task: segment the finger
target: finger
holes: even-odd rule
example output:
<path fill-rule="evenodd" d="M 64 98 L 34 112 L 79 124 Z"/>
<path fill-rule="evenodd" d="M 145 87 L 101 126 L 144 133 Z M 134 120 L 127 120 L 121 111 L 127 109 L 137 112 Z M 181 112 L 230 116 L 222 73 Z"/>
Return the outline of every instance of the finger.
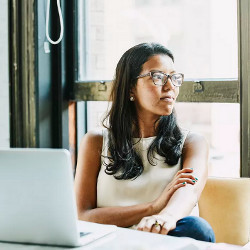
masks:
<path fill-rule="evenodd" d="M 187 185 L 187 183 L 186 182 L 183 182 L 179 183 L 173 186 L 171 191 L 174 192 L 181 187 L 183 187 Z"/>
<path fill-rule="evenodd" d="M 177 172 L 177 175 L 184 173 L 192 173 L 193 172 L 193 168 L 184 168 L 180 170 Z"/>
<path fill-rule="evenodd" d="M 188 183 L 185 182 L 177 184 L 172 187 L 171 188 L 169 191 L 169 195 L 171 195 L 178 189 L 187 185 L 187 184 Z"/>
<path fill-rule="evenodd" d="M 175 176 L 171 182 L 167 187 L 169 191 L 171 191 L 173 187 L 177 184 L 183 182 L 181 183 L 186 182 L 190 184 L 195 184 L 198 180 L 199 179 L 195 177 L 190 173 L 180 173 L 184 170 L 181 170 L 179 171 L 177 176 Z M 186 178 L 188 179 L 185 179 Z"/>
<path fill-rule="evenodd" d="M 139 223 L 137 226 L 137 230 L 142 231 L 143 231 L 143 229 L 146 223 L 147 218 L 143 218 Z"/>
<path fill-rule="evenodd" d="M 151 232 L 151 230 L 155 222 L 155 220 L 153 219 L 148 219 L 150 220 L 146 220 L 146 222 L 143 228 L 142 227 L 142 231 L 149 232 Z"/>
<path fill-rule="evenodd" d="M 182 171 L 187 172 L 193 172 L 193 168 L 183 168 Z"/>
<path fill-rule="evenodd" d="M 177 179 L 182 178 L 187 178 L 195 180 L 197 179 L 193 174 L 187 173 L 182 173 L 178 175 L 177 178 Z"/>
<path fill-rule="evenodd" d="M 181 183 L 185 182 L 185 180 L 181 181 L 180 182 L 180 177 L 175 177 L 172 182 L 171 182 L 169 186 L 169 190 L 175 186 L 177 184 L 183 182 Z M 183 178 L 188 178 L 184 176 L 183 176 Z"/>
<path fill-rule="evenodd" d="M 165 224 L 163 224 L 161 229 L 160 234 L 167 235 L 169 231 L 169 230 Z"/>
<path fill-rule="evenodd" d="M 164 234 L 165 235 L 169 233 L 169 231 L 170 231 L 176 228 L 176 224 L 172 224 L 172 223 L 165 222 L 162 226 L 162 230 L 161 230 L 160 234 Z"/>
<path fill-rule="evenodd" d="M 161 229 L 162 225 L 161 227 L 161 224 L 153 224 L 151 232 L 154 233 L 160 233 Z"/>
<path fill-rule="evenodd" d="M 177 180 L 177 184 L 186 182 L 187 183 L 194 185 L 196 182 L 197 181 L 192 179 L 186 178 L 181 178 Z"/>
<path fill-rule="evenodd" d="M 191 168 L 185 168 L 180 170 L 175 174 L 174 178 L 178 178 L 178 176 L 184 173 L 192 173 L 193 171 L 193 169 Z"/>
<path fill-rule="evenodd" d="M 184 181 L 176 184 L 173 184 L 171 188 L 170 187 L 169 192 L 173 193 L 174 192 L 181 187 L 187 186 L 185 185 L 188 184 Z"/>
<path fill-rule="evenodd" d="M 154 219 L 150 216 L 146 216 L 148 217 L 143 217 L 139 223 L 138 224 L 136 229 L 140 231 L 144 231 L 143 230 L 146 225 L 147 221 L 150 219 L 154 221 L 156 220 Z"/>
<path fill-rule="evenodd" d="M 152 227 L 152 231 L 150 232 L 156 233 L 160 233 L 163 223 L 164 225 L 164 220 L 162 220 L 162 215 L 154 215 L 152 216 L 155 220 L 155 222 Z"/>

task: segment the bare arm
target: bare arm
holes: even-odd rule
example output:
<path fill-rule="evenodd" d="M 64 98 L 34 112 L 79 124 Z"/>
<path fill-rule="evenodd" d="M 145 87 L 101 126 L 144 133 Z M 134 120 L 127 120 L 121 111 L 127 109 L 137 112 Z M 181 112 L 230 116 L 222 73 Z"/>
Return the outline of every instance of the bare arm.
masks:
<path fill-rule="evenodd" d="M 208 155 L 208 147 L 205 139 L 201 136 L 194 134 L 189 134 L 185 142 L 183 149 L 183 169 L 188 168 L 193 168 L 193 173 L 191 174 L 199 180 L 193 185 L 187 185 L 183 188 L 176 190 L 170 199 L 166 206 L 158 215 L 154 215 L 153 218 L 149 217 L 142 220 L 138 226 L 139 230 L 147 231 L 151 231 L 156 233 L 167 234 L 168 232 L 176 227 L 176 222 L 180 219 L 184 217 L 189 215 L 194 207 L 198 201 L 207 179 L 208 171 L 207 161 Z M 156 220 L 162 222 L 160 223 L 164 225 L 160 231 L 160 227 L 157 231 L 154 226 L 152 227 Z"/>
<path fill-rule="evenodd" d="M 193 168 L 193 176 L 199 179 L 195 185 L 188 185 L 184 188 L 177 190 L 173 195 L 169 201 L 166 207 L 162 210 L 160 214 L 166 213 L 175 217 L 176 221 L 184 217 L 189 215 L 194 207 L 198 201 L 207 179 L 208 173 L 208 167 L 207 163 L 208 155 L 208 148 L 207 143 L 203 137 L 195 134 L 189 134 L 185 142 L 183 150 L 183 168 Z"/>
<path fill-rule="evenodd" d="M 139 222 L 142 217 L 146 216 L 151 215 L 155 212 L 151 203 L 125 207 L 115 207 L 97 208 L 97 194 L 97 179 L 100 168 L 101 162 L 101 158 L 100 158 L 102 147 L 102 135 L 95 132 L 91 132 L 86 134 L 82 139 L 78 155 L 78 159 L 75 180 L 75 189 L 78 213 L 79 220 L 82 220 L 106 224 L 114 224 L 122 227 L 126 227 L 130 226 Z"/>
<path fill-rule="evenodd" d="M 97 208 L 97 180 L 101 164 L 102 139 L 103 140 L 102 135 L 95 132 L 88 132 L 83 138 L 79 149 L 77 166 L 75 180 L 75 190 L 78 213 L 78 218 L 82 220 L 106 224 L 114 224 L 123 227 L 128 227 L 137 223 L 144 217 L 158 213 L 165 207 L 171 196 L 177 189 L 186 185 L 182 182 L 187 182 L 192 183 L 191 179 L 187 178 L 179 178 L 178 176 L 169 184 L 158 198 L 152 202 L 130 206 L 113 207 Z M 190 169 L 185 169 L 180 172 L 190 172 Z"/>

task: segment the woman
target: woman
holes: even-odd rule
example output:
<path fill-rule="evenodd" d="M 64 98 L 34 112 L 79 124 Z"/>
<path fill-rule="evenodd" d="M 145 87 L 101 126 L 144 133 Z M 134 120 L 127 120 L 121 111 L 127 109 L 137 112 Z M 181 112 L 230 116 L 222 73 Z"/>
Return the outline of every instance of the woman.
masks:
<path fill-rule="evenodd" d="M 79 151 L 75 182 L 75 188 L 79 219 L 98 223 L 113 224 L 122 227 L 132 227 L 144 231 L 177 236 L 185 236 L 205 241 L 214 241 L 214 234 L 212 229 L 206 221 L 196 216 L 189 216 L 197 213 L 197 203 L 207 179 L 207 165 L 208 147 L 203 137 L 179 128 L 173 110 L 184 75 L 175 71 L 173 54 L 160 44 L 150 43 L 144 43 L 135 46 L 125 52 L 118 63 L 111 96 L 112 100 L 112 106 L 106 118 L 108 124 L 107 128 L 100 132 L 96 131 L 88 132 L 82 139 Z"/>

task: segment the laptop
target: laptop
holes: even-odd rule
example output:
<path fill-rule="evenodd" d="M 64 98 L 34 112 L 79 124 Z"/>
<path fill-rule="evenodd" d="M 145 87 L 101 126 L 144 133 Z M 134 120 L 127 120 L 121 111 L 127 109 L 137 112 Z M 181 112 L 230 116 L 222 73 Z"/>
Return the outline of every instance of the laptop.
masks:
<path fill-rule="evenodd" d="M 77 211 L 73 186 L 73 174 L 70 154 L 68 150 L 62 149 L 5 149 L 0 151 L 0 241 L 37 244 L 68 246 L 74 247 L 88 244 L 115 231 L 117 227 L 113 225 L 102 225 L 88 228 L 86 222 L 86 228 L 80 233 L 78 229 Z"/>

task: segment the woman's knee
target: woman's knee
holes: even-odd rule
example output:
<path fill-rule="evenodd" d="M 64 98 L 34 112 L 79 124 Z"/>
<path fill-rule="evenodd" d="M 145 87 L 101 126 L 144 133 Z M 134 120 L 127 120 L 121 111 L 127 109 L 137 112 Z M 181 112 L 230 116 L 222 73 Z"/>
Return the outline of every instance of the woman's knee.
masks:
<path fill-rule="evenodd" d="M 215 242 L 215 237 L 214 232 L 212 228 L 208 222 L 202 218 L 194 216 L 187 216 L 177 222 L 177 224 L 176 229 L 173 230 L 169 232 L 169 235 L 181 237 L 190 237 L 198 240 L 210 242 Z"/>

